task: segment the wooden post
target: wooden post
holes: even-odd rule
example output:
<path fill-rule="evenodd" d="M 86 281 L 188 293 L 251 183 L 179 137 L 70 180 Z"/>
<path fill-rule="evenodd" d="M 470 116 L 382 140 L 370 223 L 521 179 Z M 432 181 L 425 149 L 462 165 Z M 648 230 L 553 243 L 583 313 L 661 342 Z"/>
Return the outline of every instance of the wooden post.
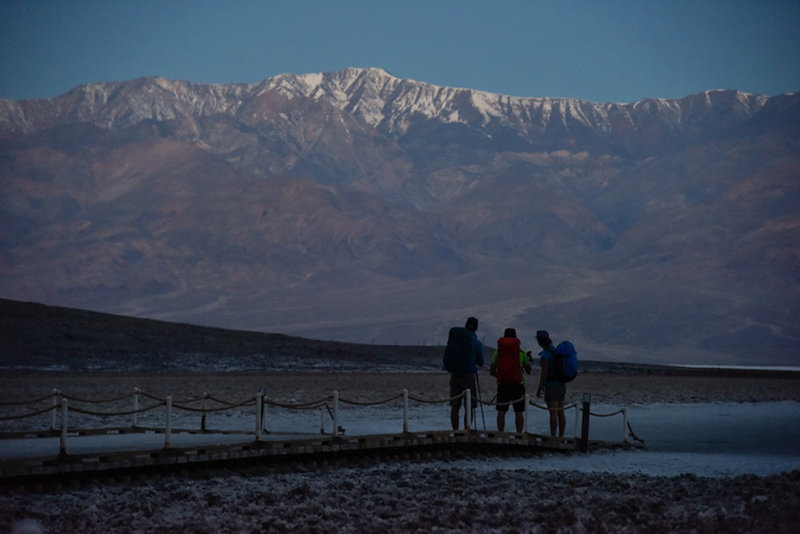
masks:
<path fill-rule="evenodd" d="M 588 393 L 583 393 L 583 404 L 582 425 L 580 443 L 580 452 L 588 452 L 589 427 L 590 409 L 591 395 Z"/>
<path fill-rule="evenodd" d="M 139 396 L 141 392 L 140 388 L 135 387 L 133 397 L 133 405 L 132 424 L 132 428 L 137 428 L 138 424 Z"/>
<path fill-rule="evenodd" d="M 325 411 L 324 407 L 320 407 L 320 432 L 321 434 L 325 434 Z"/>
<path fill-rule="evenodd" d="M 576 403 L 574 406 L 575 411 L 574 420 L 574 431 L 573 436 L 577 439 L 580 435 L 581 411 L 580 407 Z"/>
<path fill-rule="evenodd" d="M 166 409 L 165 432 L 165 448 L 167 449 L 171 448 L 172 444 L 171 436 L 172 428 L 172 396 L 166 396 Z"/>
<path fill-rule="evenodd" d="M 60 444 L 59 451 L 61 455 L 66 455 L 67 451 L 66 444 L 68 428 L 68 399 L 64 398 L 61 401 L 61 425 Z"/>
<path fill-rule="evenodd" d="M 623 420 L 623 424 L 622 441 L 623 443 L 627 443 L 628 432 L 627 429 L 627 414 L 626 409 L 623 408 L 621 411 L 622 412 Z"/>
<path fill-rule="evenodd" d="M 56 430 L 57 409 L 59 404 L 59 400 L 60 394 L 59 390 L 53 387 L 52 392 L 52 396 L 53 394 L 52 400 L 51 419 L 51 423 L 50 430 Z"/>
<path fill-rule="evenodd" d="M 524 410 L 524 424 L 523 431 L 525 434 L 529 433 L 529 412 L 530 398 L 530 394 L 526 393 L 524 397 L 524 401 L 525 405 Z"/>
<path fill-rule="evenodd" d="M 201 432 L 205 432 L 207 428 L 206 400 L 210 395 L 206 392 L 203 396 L 201 403 Z"/>
<path fill-rule="evenodd" d="M 260 390 L 256 397 L 256 419 L 255 440 L 258 441 L 261 435 L 263 422 L 262 420 L 263 398 L 262 393 Z"/>
<path fill-rule="evenodd" d="M 337 390 L 333 390 L 333 425 L 332 436 L 338 436 L 339 428 L 339 415 L 338 411 L 339 407 L 339 394 Z"/>
<path fill-rule="evenodd" d="M 263 395 L 262 416 L 262 433 L 269 433 L 268 424 L 268 409 L 269 405 L 267 401 L 268 397 L 265 395 Z"/>
<path fill-rule="evenodd" d="M 464 390 L 465 400 L 465 430 L 470 431 L 472 424 L 472 419 L 471 390 L 469 389 Z"/>
<path fill-rule="evenodd" d="M 403 393 L 403 433 L 409 433 L 408 426 L 408 390 L 404 388 Z"/>

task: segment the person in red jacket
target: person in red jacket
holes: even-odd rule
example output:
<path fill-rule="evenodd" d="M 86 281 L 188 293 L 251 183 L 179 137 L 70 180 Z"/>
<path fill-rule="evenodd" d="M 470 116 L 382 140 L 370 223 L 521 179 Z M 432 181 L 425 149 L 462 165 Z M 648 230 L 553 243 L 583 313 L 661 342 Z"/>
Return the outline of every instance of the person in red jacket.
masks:
<path fill-rule="evenodd" d="M 490 374 L 496 377 L 497 383 L 497 430 L 503 432 L 505 425 L 505 416 L 510 403 L 514 405 L 516 433 L 522 432 L 524 424 L 524 409 L 525 383 L 522 371 L 528 374 L 532 372 L 529 353 L 522 352 L 520 340 L 516 336 L 515 328 L 507 328 L 503 336 L 497 340 L 497 348 L 494 353 L 491 361 Z"/>

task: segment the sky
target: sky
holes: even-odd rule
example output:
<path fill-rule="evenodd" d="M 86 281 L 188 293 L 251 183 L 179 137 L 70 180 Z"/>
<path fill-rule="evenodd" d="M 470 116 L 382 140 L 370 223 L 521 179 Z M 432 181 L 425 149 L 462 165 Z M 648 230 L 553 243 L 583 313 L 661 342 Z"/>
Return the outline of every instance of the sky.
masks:
<path fill-rule="evenodd" d="M 710 89 L 733 89 L 766 95 L 800 91 L 800 3 L 796 0 L 558 0 L 545 1 L 461 0 L 361 0 L 0 0 L 0 99 L 52 98 L 84 83 L 129 80 L 148 75 L 206 83 L 256 82 L 284 73 L 333 72 L 347 67 L 380 67 L 396 76 L 439 85 L 463 87 L 516 96 L 577 98 L 597 102 L 631 102 L 650 97 L 678 98 Z"/>

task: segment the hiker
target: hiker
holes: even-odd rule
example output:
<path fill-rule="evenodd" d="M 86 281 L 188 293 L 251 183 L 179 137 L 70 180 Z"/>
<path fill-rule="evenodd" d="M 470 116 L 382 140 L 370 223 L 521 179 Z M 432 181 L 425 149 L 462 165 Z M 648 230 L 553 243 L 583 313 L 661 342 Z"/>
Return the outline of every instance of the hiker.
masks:
<path fill-rule="evenodd" d="M 464 327 L 454 327 L 450 329 L 444 356 L 444 367 L 450 374 L 451 421 L 453 430 L 457 430 L 459 425 L 459 412 L 462 402 L 462 393 L 469 388 L 471 392 L 471 408 L 474 412 L 478 402 L 477 381 L 478 368 L 484 365 L 483 347 L 476 334 L 478 326 L 478 319 L 474 317 L 468 317 Z M 468 415 L 465 401 L 465 429 Z"/>
<path fill-rule="evenodd" d="M 521 348 L 521 343 L 517 336 L 514 328 L 506 328 L 503 336 L 497 340 L 497 348 L 493 354 L 490 367 L 490 374 L 496 377 L 497 383 L 497 428 L 500 432 L 504 431 L 505 423 L 505 417 L 509 407 L 509 403 L 513 402 L 515 417 L 516 433 L 522 432 L 524 424 L 525 394 L 525 381 L 522 371 L 529 375 L 532 371 L 529 353 L 524 352 Z"/>
<path fill-rule="evenodd" d="M 565 432 L 566 420 L 564 412 L 564 405 L 566 390 L 565 383 L 554 379 L 552 375 L 554 356 L 554 347 L 548 332 L 544 330 L 537 330 L 536 335 L 537 342 L 543 350 L 539 353 L 541 364 L 541 373 L 536 397 L 541 397 L 543 392 L 549 413 L 550 436 L 555 437 L 558 430 L 558 437 L 563 437 Z"/>

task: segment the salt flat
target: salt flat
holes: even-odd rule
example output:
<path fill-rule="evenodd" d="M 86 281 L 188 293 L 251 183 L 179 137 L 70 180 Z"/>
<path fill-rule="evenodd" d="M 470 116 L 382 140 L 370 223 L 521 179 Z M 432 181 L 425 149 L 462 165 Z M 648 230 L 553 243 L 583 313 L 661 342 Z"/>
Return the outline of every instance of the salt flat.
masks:
<path fill-rule="evenodd" d="M 583 375 L 570 385 L 570 400 L 578 400 L 583 392 L 592 393 L 594 413 L 625 407 L 636 434 L 645 440 L 648 450 L 541 455 L 529 458 L 477 457 L 452 461 L 387 462 L 366 466 L 324 468 L 277 474 L 257 465 L 125 482 L 107 482 L 74 490 L 58 487 L 0 495 L 0 530 L 10 531 L 14 524 L 29 519 L 47 531 L 118 532 L 152 532 L 176 529 L 188 532 L 476 532 L 667 532 L 793 532 L 800 517 L 800 396 L 797 378 L 762 377 L 643 376 Z M 292 373 L 275 375 L 109 375 L 101 378 L 84 375 L 38 375 L 24 381 L 1 377 L 4 394 L 30 398 L 55 386 L 80 396 L 112 395 L 139 386 L 161 394 L 185 395 L 207 390 L 229 399 L 243 398 L 263 387 L 276 400 L 295 400 L 324 397 L 336 388 L 342 398 L 376 401 L 408 387 L 410 393 L 437 399 L 445 396 L 447 377 L 443 374 L 331 373 Z M 340 416 L 346 433 L 397 431 L 402 419 L 396 402 L 371 407 L 343 406 Z M 274 432 L 300 426 L 319 432 L 320 412 L 299 415 L 275 409 L 268 414 Z M 447 425 L 447 406 L 423 405 L 412 408 L 410 423 L 414 428 Z M 592 420 L 593 437 L 620 435 L 619 417 Z M 252 427 L 252 415 L 246 411 L 214 422 L 218 425 Z M 546 428 L 546 413 L 534 412 L 531 423 L 537 433 Z M 494 424 L 494 410 L 484 406 L 484 417 L 478 416 L 478 426 Z M 490 399 L 495 391 L 489 377 L 481 377 L 483 394 Z M 197 423 L 184 414 L 181 423 Z"/>

